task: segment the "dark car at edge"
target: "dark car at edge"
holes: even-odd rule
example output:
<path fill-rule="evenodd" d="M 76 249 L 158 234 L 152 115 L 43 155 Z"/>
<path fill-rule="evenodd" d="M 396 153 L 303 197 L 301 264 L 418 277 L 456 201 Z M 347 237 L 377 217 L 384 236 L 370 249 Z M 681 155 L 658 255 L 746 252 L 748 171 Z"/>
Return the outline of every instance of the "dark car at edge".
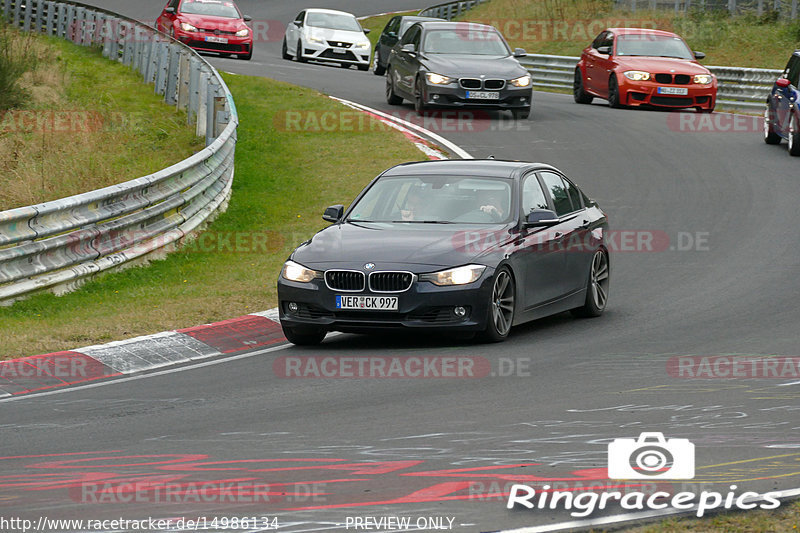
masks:
<path fill-rule="evenodd" d="M 513 325 L 569 310 L 577 316 L 599 316 L 606 308 L 610 276 L 609 252 L 606 243 L 609 222 L 601 209 L 557 169 L 546 164 L 488 160 L 456 160 L 400 164 L 380 174 L 359 195 L 346 211 L 342 205 L 329 206 L 322 218 L 332 223 L 297 248 L 288 258 L 278 279 L 279 317 L 287 339 L 296 344 L 319 344 L 329 331 L 366 332 L 389 330 L 444 330 L 476 333 L 485 341 L 501 341 L 507 337 Z"/>
<path fill-rule="evenodd" d="M 800 156 L 800 111 L 798 101 L 800 95 L 800 50 L 796 50 L 790 58 L 782 74 L 775 82 L 767 98 L 764 119 L 764 139 L 767 144 L 780 144 L 782 140 L 786 138 L 789 155 Z"/>

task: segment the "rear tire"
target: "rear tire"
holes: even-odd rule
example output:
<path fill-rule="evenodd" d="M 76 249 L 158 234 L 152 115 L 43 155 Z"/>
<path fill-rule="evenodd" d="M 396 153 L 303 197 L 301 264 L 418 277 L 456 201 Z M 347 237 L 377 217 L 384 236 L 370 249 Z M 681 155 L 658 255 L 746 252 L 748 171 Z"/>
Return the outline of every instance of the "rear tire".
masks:
<path fill-rule="evenodd" d="M 282 324 L 282 328 L 284 335 L 290 343 L 300 346 L 311 346 L 320 344 L 327 334 L 326 330 L 314 327 L 305 327 L 287 326 Z"/>
<path fill-rule="evenodd" d="M 793 115 L 790 123 L 790 127 L 788 137 L 788 150 L 790 155 L 795 156 L 800 156 L 800 121 L 798 121 L 797 115 Z"/>
<path fill-rule="evenodd" d="M 573 95 L 575 103 L 584 104 L 590 104 L 593 100 L 593 96 L 585 92 L 583 88 L 583 83 L 582 74 L 580 68 L 576 68 L 574 77 L 573 90 Z"/>
<path fill-rule="evenodd" d="M 765 143 L 772 145 L 780 144 L 782 138 L 774 131 L 773 126 L 772 114 L 770 110 L 769 106 L 766 106 L 764 113 L 764 139 Z"/>
<path fill-rule="evenodd" d="M 379 76 L 384 75 L 386 71 L 386 67 L 381 66 L 380 60 L 380 56 L 379 52 L 376 52 L 374 62 L 373 74 Z"/>
<path fill-rule="evenodd" d="M 485 342 L 502 342 L 508 337 L 513 323 L 515 308 L 515 283 L 508 267 L 503 267 L 497 271 L 492 287 L 492 292 L 490 296 L 487 323 L 486 329 L 479 333 L 478 338 Z"/>
<path fill-rule="evenodd" d="M 608 256 L 604 250 L 597 250 L 594 255 L 591 263 L 589 277 L 587 285 L 586 298 L 583 306 L 571 310 L 573 316 L 582 318 L 595 317 L 602 315 L 607 304 L 610 278 L 610 271 L 609 267 Z"/>
<path fill-rule="evenodd" d="M 610 107 L 618 109 L 624 107 L 621 103 L 620 98 L 618 82 L 616 76 L 612 74 L 609 79 L 608 100 Z"/>
<path fill-rule="evenodd" d="M 394 89 L 392 71 L 388 70 L 386 77 L 386 87 L 385 92 L 386 96 L 386 100 L 389 105 L 399 105 L 403 103 L 403 98 L 395 94 Z"/>

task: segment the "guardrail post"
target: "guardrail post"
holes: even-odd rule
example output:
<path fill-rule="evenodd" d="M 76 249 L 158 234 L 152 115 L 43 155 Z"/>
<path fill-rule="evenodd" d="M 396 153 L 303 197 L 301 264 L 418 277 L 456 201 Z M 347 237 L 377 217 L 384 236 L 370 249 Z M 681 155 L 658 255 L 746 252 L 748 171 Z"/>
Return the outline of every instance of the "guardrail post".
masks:
<path fill-rule="evenodd" d="M 64 3 L 60 3 L 57 5 L 56 30 L 56 36 L 64 38 L 66 34 L 67 7 Z"/>
<path fill-rule="evenodd" d="M 2 11 L 3 17 L 6 21 L 10 20 L 11 8 L 11 0 L 3 0 L 3 9 Z"/>
<path fill-rule="evenodd" d="M 168 43 L 168 68 L 166 74 L 165 103 L 169 105 L 175 105 L 177 101 L 177 94 L 179 78 L 179 68 L 180 52 L 173 43 Z"/>
<path fill-rule="evenodd" d="M 218 83 L 213 78 L 209 80 L 207 91 L 206 114 L 206 128 L 205 132 L 206 142 L 206 146 L 209 146 L 213 141 L 215 137 L 216 109 L 216 100 L 218 88 Z"/>
<path fill-rule="evenodd" d="M 72 33 L 73 35 L 72 41 L 76 44 L 81 45 L 83 44 L 83 33 L 85 29 L 85 8 L 79 6 L 76 10 L 75 26 Z"/>
<path fill-rule="evenodd" d="M 147 75 L 151 58 L 152 42 L 152 34 L 146 32 L 144 41 L 141 45 L 141 52 L 136 68 L 141 75 L 144 81 L 148 84 Z"/>
<path fill-rule="evenodd" d="M 200 80 L 200 66 L 199 61 L 191 55 L 190 62 L 189 97 L 187 115 L 187 123 L 192 124 L 197 118 L 199 102 Z"/>
<path fill-rule="evenodd" d="M 148 40 L 148 54 L 146 68 L 144 74 L 145 83 L 155 83 L 155 79 L 158 61 L 158 38 L 152 34 Z"/>
<path fill-rule="evenodd" d="M 141 62 L 142 48 L 141 38 L 142 30 L 137 24 L 133 29 L 133 47 L 131 67 L 133 70 L 137 69 Z"/>
<path fill-rule="evenodd" d="M 158 49 L 158 66 L 156 74 L 155 87 L 155 94 L 164 95 L 166 90 L 167 76 L 167 70 L 169 66 L 169 47 L 167 43 L 160 41 L 157 43 Z"/>
<path fill-rule="evenodd" d="M 189 99 L 189 93 L 191 73 L 191 64 L 189 55 L 185 50 L 181 49 L 179 52 L 179 57 L 177 97 L 177 108 L 181 110 L 187 110 Z"/>
<path fill-rule="evenodd" d="M 34 20 L 34 25 L 36 33 L 40 33 L 43 31 L 44 21 L 44 12 L 48 5 L 50 3 L 40 0 L 37 5 L 36 12 Z"/>
<path fill-rule="evenodd" d="M 31 23 L 33 12 L 33 0 L 26 0 L 25 5 L 24 17 L 23 22 L 23 30 L 27 32 L 31 30 Z"/>
<path fill-rule="evenodd" d="M 21 13 L 22 4 L 21 6 L 21 0 L 14 0 L 13 20 L 12 20 L 15 27 L 19 27 L 22 14 Z"/>
<path fill-rule="evenodd" d="M 50 1 L 46 2 L 47 6 L 47 15 L 45 23 L 45 31 L 46 35 L 53 35 L 55 32 L 56 18 L 55 16 L 57 7 L 55 2 Z"/>

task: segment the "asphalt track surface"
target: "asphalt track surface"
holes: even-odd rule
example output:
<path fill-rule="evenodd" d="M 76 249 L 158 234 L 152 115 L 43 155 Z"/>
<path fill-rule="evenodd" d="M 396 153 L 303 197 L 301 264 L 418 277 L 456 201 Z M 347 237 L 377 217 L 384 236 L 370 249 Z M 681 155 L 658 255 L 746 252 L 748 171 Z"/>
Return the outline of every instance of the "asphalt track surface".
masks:
<path fill-rule="evenodd" d="M 606 483 L 606 446 L 613 439 L 652 430 L 695 442 L 697 475 L 688 485 L 658 485 L 676 491 L 702 487 L 725 494 L 734 483 L 737 493 L 800 488 L 800 378 L 692 380 L 669 375 L 666 362 L 673 356 L 738 354 L 798 356 L 798 271 L 797 200 L 800 196 L 799 161 L 788 156 L 785 148 L 765 145 L 754 121 L 751 131 L 681 132 L 680 114 L 610 109 L 602 102 L 580 107 L 565 95 L 537 93 L 531 119 L 518 124 L 502 112 L 440 133 L 474 155 L 553 163 L 574 178 L 608 213 L 612 228 L 657 236 L 655 250 L 620 251 L 612 255 L 611 298 L 607 312 L 600 319 L 576 320 L 565 314 L 515 328 L 506 343 L 489 345 L 433 338 L 339 335 L 314 348 L 286 347 L 212 366 L 1 404 L 0 507 L 5 515 L 92 518 L 167 516 L 278 516 L 286 531 L 337 530 L 351 516 L 452 517 L 457 531 L 489 531 L 572 520 L 565 510 L 508 511 L 501 493 L 511 481 L 567 488 Z M 272 369 L 279 356 L 449 356 L 486 358 L 492 374 L 476 379 L 282 379 Z M 252 61 L 212 58 L 219 70 L 285 80 L 380 109 L 414 115 L 410 105 L 392 109 L 383 102 L 383 79 L 364 72 L 280 60 L 280 41 L 259 43 Z M 275 492 L 269 502 L 219 499 L 197 504 L 188 497 L 179 504 L 151 496 L 127 503 L 113 497 L 102 504 L 87 482 L 183 482 L 188 490 L 204 483 L 266 484 Z M 290 21 L 302 6 L 288 2 L 241 1 L 242 9 L 258 20 Z M 145 20 L 153 20 L 164 2 L 109 1 L 93 3 Z M 407 1 L 342 2 L 317 2 L 365 14 L 417 7 Z M 329 203 L 348 203 L 350 198 L 331 198 Z"/>

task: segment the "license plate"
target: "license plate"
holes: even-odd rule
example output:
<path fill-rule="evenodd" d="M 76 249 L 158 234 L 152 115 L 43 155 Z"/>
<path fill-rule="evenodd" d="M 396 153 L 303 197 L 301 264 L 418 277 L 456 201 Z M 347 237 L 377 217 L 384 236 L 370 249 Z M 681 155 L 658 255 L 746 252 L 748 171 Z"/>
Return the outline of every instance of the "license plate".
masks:
<path fill-rule="evenodd" d="M 676 87 L 658 87 L 657 92 L 659 94 L 676 95 L 688 95 L 688 88 Z"/>
<path fill-rule="evenodd" d="M 479 91 L 466 91 L 466 99 L 493 100 L 499 100 L 499 92 Z"/>
<path fill-rule="evenodd" d="M 336 47 L 332 48 L 333 53 L 338 54 L 344 54 L 346 53 L 346 49 L 344 48 L 343 48 Z"/>
<path fill-rule="evenodd" d="M 394 296 L 362 296 L 336 295 L 336 308 L 344 310 L 367 310 L 394 311 L 398 311 L 398 297 Z"/>
<path fill-rule="evenodd" d="M 229 39 L 220 37 L 213 36 L 206 36 L 205 41 L 210 43 L 227 44 Z"/>

